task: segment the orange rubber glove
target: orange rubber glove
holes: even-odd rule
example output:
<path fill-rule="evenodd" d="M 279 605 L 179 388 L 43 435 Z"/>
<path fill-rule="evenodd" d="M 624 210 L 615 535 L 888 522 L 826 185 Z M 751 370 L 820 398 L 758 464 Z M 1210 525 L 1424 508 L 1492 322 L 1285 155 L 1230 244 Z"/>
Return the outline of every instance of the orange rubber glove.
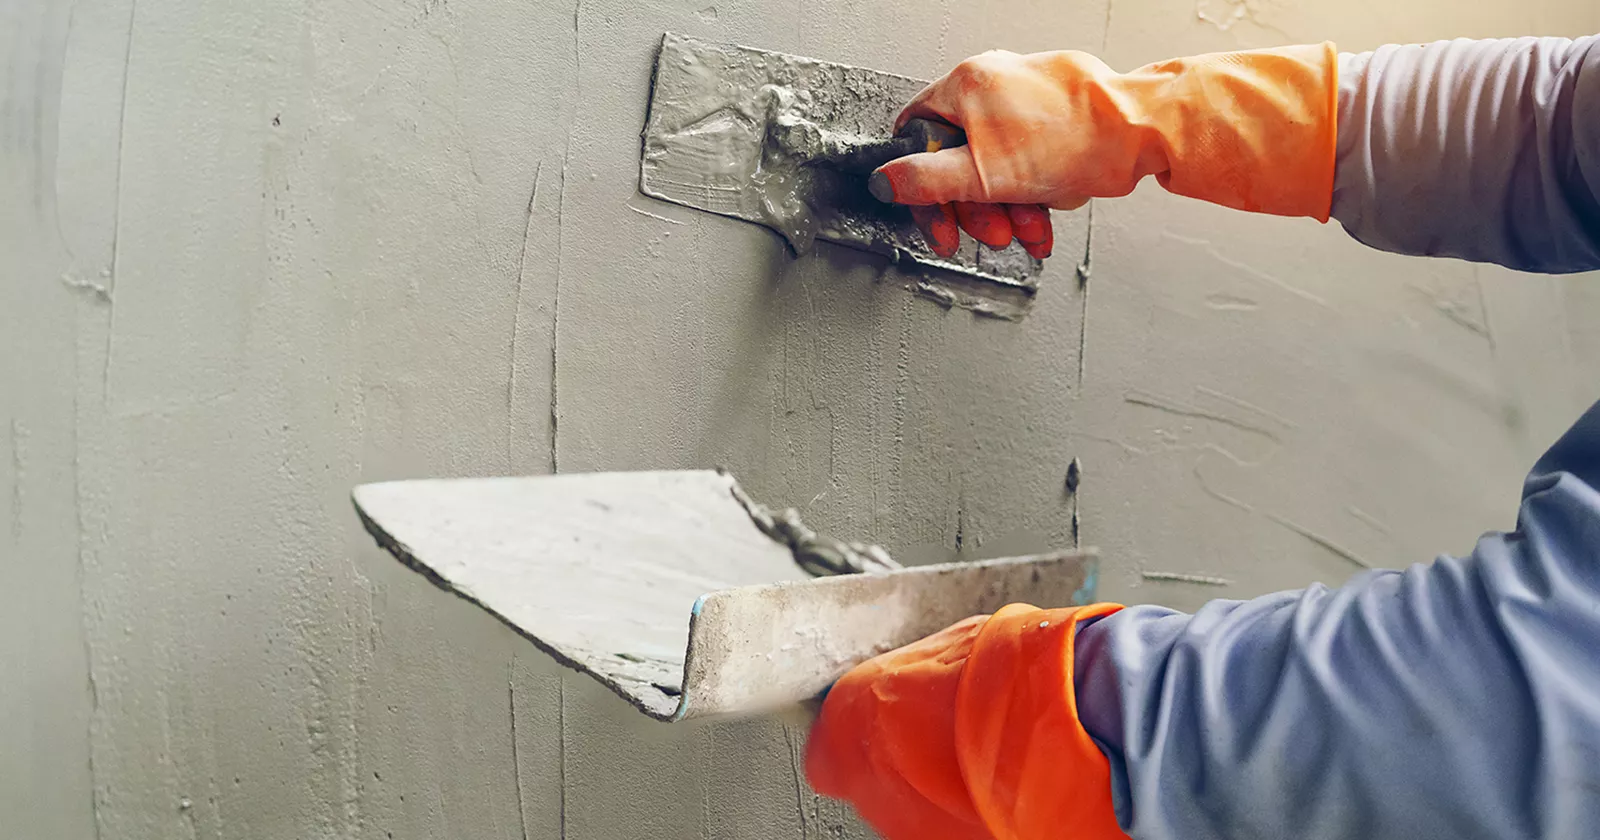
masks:
<path fill-rule="evenodd" d="M 817 793 L 848 801 L 885 840 L 1125 840 L 1112 808 L 1109 764 L 1077 720 L 1073 683 L 1073 642 L 1078 621 L 1116 612 L 1117 604 L 1047 610 L 1017 603 L 988 616 L 974 616 L 918 642 L 869 660 L 847 673 L 829 692 L 807 743 L 807 778 Z"/>
<path fill-rule="evenodd" d="M 914 212 L 934 251 L 947 256 L 959 245 L 958 225 L 984 243 L 1003 247 L 1014 236 L 1025 245 L 1040 240 L 1038 205 L 1075 210 L 1091 198 L 1124 196 L 1149 174 L 1171 192 L 1243 210 L 1327 221 L 1331 205 L 1336 141 L 1337 57 L 1332 43 L 1171 59 L 1120 75 L 1089 54 L 1067 51 L 1023 55 L 995 50 L 967 60 L 917 95 L 901 114 L 897 126 L 914 117 L 938 119 L 963 128 L 969 141 L 964 146 L 900 158 L 880 168 L 871 178 L 874 194 L 920 208 Z"/>

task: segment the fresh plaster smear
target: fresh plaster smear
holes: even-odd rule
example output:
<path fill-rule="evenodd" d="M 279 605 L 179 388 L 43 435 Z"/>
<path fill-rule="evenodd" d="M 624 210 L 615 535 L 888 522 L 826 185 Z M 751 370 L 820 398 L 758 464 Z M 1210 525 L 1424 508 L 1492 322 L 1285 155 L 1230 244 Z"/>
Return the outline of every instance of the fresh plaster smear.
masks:
<path fill-rule="evenodd" d="M 667 33 L 663 38 L 654 73 L 641 160 L 641 190 L 653 197 L 769 226 L 783 235 L 796 254 L 805 254 L 821 239 L 880 254 L 892 261 L 884 271 L 904 276 L 903 285 L 934 299 L 996 317 L 1018 319 L 1028 312 L 1042 265 L 1015 243 L 995 252 L 966 237 L 959 252 L 946 260 L 932 254 L 905 208 L 877 201 L 866 189 L 865 173 L 888 158 L 846 172 L 820 163 L 827 151 L 889 137 L 898 110 L 926 84 L 902 75 Z"/>
<path fill-rule="evenodd" d="M 1347 6 L 1283 1 L 1223 31 L 1196 19 L 1193 0 L 947 4 L 812 2 L 298 2 L 83 0 L 6 6 L 0 172 L 0 430 L 23 429 L 20 528 L 0 526 L 0 561 L 16 582 L 0 595 L 0 663 L 28 678 L 1 686 L 0 779 L 0 824 L 39 837 L 861 837 L 843 808 L 814 799 L 799 780 L 804 731 L 779 719 L 679 728 L 650 723 L 602 688 L 557 671 L 493 620 L 425 584 L 369 544 L 346 500 L 353 484 L 400 477 L 729 466 L 757 498 L 791 501 L 819 531 L 878 542 L 900 557 L 993 556 L 1072 545 L 1066 468 L 1080 457 L 1082 542 L 1103 549 L 1102 597 L 1183 605 L 1349 576 L 1355 567 L 1328 544 L 1378 566 L 1415 562 L 1511 522 L 1521 473 L 1593 394 L 1600 304 L 1591 279 L 1539 279 L 1367 253 L 1331 227 L 1230 213 L 1147 190 L 1094 207 L 1092 296 L 1086 305 L 1072 271 L 1085 252 L 1087 213 L 1057 214 L 1058 246 L 1028 319 L 1015 325 L 945 310 L 878 281 L 877 259 L 826 246 L 796 261 L 767 230 L 638 195 L 639 138 L 656 44 L 665 30 L 930 78 L 979 49 L 1090 48 L 1120 68 L 1194 51 L 1330 37 L 1351 48 L 1444 36 L 1600 31 L 1600 7 L 1571 0 L 1396 5 L 1379 21 Z M 1228 586 L 1143 580 L 1144 570 L 1222 578 Z"/>

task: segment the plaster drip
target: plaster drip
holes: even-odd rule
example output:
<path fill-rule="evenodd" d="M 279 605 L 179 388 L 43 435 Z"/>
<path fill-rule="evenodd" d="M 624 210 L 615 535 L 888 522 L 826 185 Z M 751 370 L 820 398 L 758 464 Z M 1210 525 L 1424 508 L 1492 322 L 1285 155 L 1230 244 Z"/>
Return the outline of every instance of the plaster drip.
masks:
<path fill-rule="evenodd" d="M 1429 306 L 1450 322 L 1476 336 L 1492 342 L 1487 326 L 1476 321 L 1470 317 L 1466 306 L 1461 302 L 1439 296 L 1428 290 L 1415 285 L 1409 285 L 1410 290 L 1426 301 Z M 1480 284 L 1479 289 L 1479 305 L 1483 306 Z M 1483 310 L 1486 317 L 1487 312 Z"/>
<path fill-rule="evenodd" d="M 9 425 L 9 442 L 11 454 L 12 480 L 11 529 L 14 542 L 20 543 L 22 537 L 24 493 L 23 487 L 25 476 L 24 449 L 26 434 L 19 420 L 13 419 Z"/>
<path fill-rule="evenodd" d="M 1193 466 L 1192 472 L 1201 490 L 1216 500 L 1249 514 L 1262 516 L 1278 525 L 1299 535 L 1352 564 L 1363 569 L 1372 569 L 1373 565 L 1354 552 L 1329 538 L 1272 511 L 1260 509 L 1254 505 L 1215 489 L 1207 482 L 1201 469 L 1203 458 Z M 1383 533 L 1389 533 L 1385 525 L 1353 506 L 1348 506 L 1345 512 Z M 1205 444 L 1206 451 L 1217 453 L 1242 466 L 1255 466 L 1252 462 L 1243 461 L 1226 450 L 1214 444 Z"/>
<path fill-rule="evenodd" d="M 518 823 L 522 840 L 528 840 L 524 794 L 518 740 L 515 691 L 515 668 L 516 658 L 513 654 L 508 665 L 508 705 L 514 789 L 517 802 Z"/>
<path fill-rule="evenodd" d="M 1259 17 L 1258 10 L 1252 6 L 1250 0 L 1224 0 L 1224 4 L 1233 9 L 1220 17 L 1207 12 L 1208 0 L 1197 0 L 1195 8 L 1196 19 L 1212 25 L 1219 31 L 1227 32 L 1240 22 L 1248 20 L 1253 25 L 1275 33 L 1285 38 L 1290 38 L 1289 34 L 1279 27 L 1264 21 Z"/>
<path fill-rule="evenodd" d="M 538 192 L 543 160 L 537 163 L 526 211 L 525 226 L 517 267 L 517 274 L 514 286 L 513 317 L 508 351 L 509 355 L 507 392 L 507 431 L 506 456 L 508 469 L 516 463 L 513 452 L 516 427 L 515 397 L 517 382 L 517 341 L 521 326 L 522 293 L 528 247 L 533 231 L 533 220 L 537 207 Z"/>
<path fill-rule="evenodd" d="M 557 227 L 555 273 L 551 299 L 551 348 L 550 355 L 549 458 L 550 475 L 560 473 L 558 441 L 560 379 L 558 373 L 560 337 L 559 327 L 560 301 L 564 265 L 566 204 L 567 206 L 566 178 L 571 162 L 574 135 L 577 129 L 578 119 L 575 113 L 569 123 L 561 162 L 556 223 Z M 575 102 L 584 101 L 581 31 L 583 0 L 574 0 L 572 20 L 572 39 L 573 71 Z"/>
<path fill-rule="evenodd" d="M 1219 501 L 1252 515 L 1259 514 L 1278 525 L 1299 535 L 1341 558 L 1363 569 L 1374 568 L 1371 564 L 1352 551 L 1330 539 L 1276 513 L 1258 509 L 1254 505 L 1221 492 L 1210 486 L 1206 481 L 1197 461 L 1193 469 L 1193 473 L 1202 491 Z M 1359 518 L 1363 518 L 1351 508 L 1346 509 Z M 1213 446 L 1214 450 L 1226 454 L 1225 450 Z"/>
<path fill-rule="evenodd" d="M 86 757 L 87 773 L 90 782 L 88 796 L 94 840 L 102 840 L 106 832 L 103 827 L 101 773 L 96 756 L 95 742 L 102 713 L 96 652 L 92 639 L 93 617 L 100 613 L 92 609 L 90 548 L 92 515 L 81 447 L 75 447 L 71 467 L 73 479 L 73 512 L 77 530 L 75 555 L 79 588 L 78 614 L 82 635 L 83 662 L 87 663 L 85 681 L 89 697 L 89 712 L 86 722 L 88 748 Z M 86 416 L 92 410 L 83 404 L 86 398 L 92 400 L 93 391 L 81 384 L 74 390 L 72 400 L 72 421 L 75 435 L 82 436 Z M 109 311 L 101 317 L 101 322 L 109 329 L 110 316 Z M 102 391 L 101 414 L 106 409 Z M 80 350 L 80 355 L 89 356 L 91 351 Z M 102 351 L 109 354 L 109 344 L 105 344 Z M 107 368 L 102 366 L 102 383 Z M 84 341 L 81 346 L 86 348 L 92 345 Z"/>
<path fill-rule="evenodd" d="M 1088 287 L 1092 272 L 1092 245 L 1094 221 L 1094 204 L 1091 199 L 1087 208 L 1086 237 L 1083 257 L 1075 272 L 1080 294 L 1080 329 L 1077 372 L 1077 394 L 1082 394 L 1086 368 L 1086 359 L 1088 324 Z"/>
<path fill-rule="evenodd" d="M 1273 421 L 1289 429 L 1298 428 L 1298 424 L 1281 415 L 1277 414 L 1250 402 L 1218 390 L 1201 385 L 1195 385 L 1196 393 L 1216 399 L 1246 410 Z"/>
<path fill-rule="evenodd" d="M 1210 310 L 1226 312 L 1247 312 L 1254 311 L 1260 308 L 1259 302 L 1243 296 L 1220 292 L 1208 294 L 1205 300 L 1205 304 Z"/>
<path fill-rule="evenodd" d="M 680 226 L 686 224 L 682 221 L 673 219 L 654 213 L 644 210 L 631 204 L 624 205 L 630 210 L 641 215 L 669 224 Z"/>
<path fill-rule="evenodd" d="M 1231 1 L 1225 4 L 1232 7 L 1232 11 L 1220 17 L 1208 13 L 1206 0 L 1200 0 L 1196 4 L 1196 19 L 1210 24 L 1220 31 L 1228 31 L 1236 24 L 1245 18 L 1247 13 L 1245 3 Z"/>
<path fill-rule="evenodd" d="M 60 275 L 59 280 L 64 286 L 75 291 L 87 292 L 95 299 L 103 303 L 109 303 L 111 299 L 110 291 L 106 282 L 100 282 L 76 276 L 70 272 L 65 272 Z M 103 269 L 100 273 L 103 280 L 107 280 L 110 275 L 109 269 Z"/>
<path fill-rule="evenodd" d="M 799 819 L 802 839 L 809 836 L 809 827 L 804 800 L 805 785 L 802 780 L 800 754 L 794 739 L 791 726 L 786 722 L 780 724 L 785 740 L 790 760 L 790 766 L 795 797 L 797 813 Z"/>
<path fill-rule="evenodd" d="M 121 233 L 123 211 L 125 154 L 131 63 L 134 52 L 135 30 L 138 0 L 129 0 L 127 39 L 124 55 L 115 157 L 114 194 L 112 215 L 109 272 L 106 276 L 105 301 L 108 311 L 101 379 L 102 405 L 109 412 L 111 404 L 109 384 L 116 323 L 116 314 L 114 294 L 116 285 L 120 278 L 121 258 Z"/>
<path fill-rule="evenodd" d="M 1202 491 L 1215 499 L 1250 514 L 1256 513 L 1256 509 L 1248 503 L 1213 488 L 1206 480 L 1201 470 L 1203 459 L 1203 454 L 1201 460 L 1197 460 L 1192 470 L 1198 484 Z M 1226 452 L 1218 448 L 1218 452 Z M 1236 460 L 1236 463 L 1243 463 Z"/>
<path fill-rule="evenodd" d="M 558 809 L 559 840 L 567 840 L 567 730 L 565 722 L 566 701 L 565 692 L 566 675 L 562 674 L 558 676 L 558 719 L 557 723 L 559 747 L 557 784 L 559 797 Z"/>
<path fill-rule="evenodd" d="M 1472 268 L 1474 283 L 1476 289 L 1483 320 L 1483 335 L 1489 346 L 1491 357 L 1498 357 L 1498 345 L 1494 333 L 1493 324 L 1480 266 L 1474 265 Z"/>
<path fill-rule="evenodd" d="M 880 574 L 902 568 L 881 546 L 857 542 L 846 542 L 819 534 L 804 524 L 795 509 L 791 508 L 776 512 L 754 501 L 736 483 L 730 488 L 733 496 L 749 514 L 753 522 L 762 533 L 791 550 L 797 565 L 813 576 L 865 573 Z"/>
<path fill-rule="evenodd" d="M 1141 571 L 1141 579 L 1151 581 L 1185 583 L 1208 586 L 1227 586 L 1232 585 L 1233 581 L 1226 578 L 1199 574 L 1159 571 Z"/>
<path fill-rule="evenodd" d="M 1071 500 L 1072 508 L 1070 520 L 1071 532 L 1074 548 L 1080 548 L 1080 538 L 1081 526 L 1079 489 L 1081 485 L 1082 471 L 1081 459 L 1074 457 L 1068 466 L 1064 483 L 1066 492 Z"/>
<path fill-rule="evenodd" d="M 1124 401 L 1130 404 L 1141 406 L 1176 415 L 1214 421 L 1244 431 L 1261 435 L 1281 444 L 1280 438 L 1271 430 L 1226 415 L 1208 411 L 1159 396 L 1135 390 L 1124 393 Z"/>
<path fill-rule="evenodd" d="M 568 165 L 563 161 L 560 176 L 557 215 L 557 248 L 555 272 L 551 298 L 551 344 L 549 364 L 550 389 L 548 446 L 550 451 L 549 460 L 550 474 L 559 474 L 558 426 L 559 420 L 559 388 L 560 384 L 558 367 L 560 336 L 559 328 L 560 298 L 562 282 L 562 240 L 564 236 L 564 224 L 566 197 L 565 190 L 565 178 Z"/>
<path fill-rule="evenodd" d="M 1373 565 L 1348 549 L 1321 535 L 1284 517 L 1269 511 L 1261 511 L 1264 516 L 1283 527 L 1298 534 L 1334 554 L 1363 569 L 1372 569 Z"/>
<path fill-rule="evenodd" d="M 1390 528 L 1384 523 L 1373 515 L 1368 513 L 1353 505 L 1346 506 L 1346 511 L 1353 517 L 1361 521 L 1380 533 L 1386 535 L 1390 534 Z"/>
<path fill-rule="evenodd" d="M 938 67 L 947 65 L 946 55 L 952 15 L 953 0 L 943 0 L 941 18 L 938 37 L 938 45 L 936 55 Z"/>
<path fill-rule="evenodd" d="M 881 509 L 878 497 L 878 485 L 882 485 L 891 498 L 905 498 L 905 473 L 903 467 L 904 444 L 908 417 L 908 396 L 911 392 L 912 348 L 914 325 L 911 297 L 906 295 L 901 302 L 895 364 L 894 398 L 892 403 L 893 447 L 898 456 L 894 465 L 886 470 L 882 466 L 882 456 L 875 454 L 873 458 L 873 474 L 884 478 L 880 481 L 874 481 L 869 519 L 871 533 L 883 533 L 878 528 L 878 513 Z M 837 416 L 830 416 L 833 426 L 830 430 L 830 461 L 828 475 L 832 479 L 836 474 L 832 454 L 840 434 Z M 958 518 L 956 541 L 956 552 L 961 550 L 961 499 L 958 488 L 956 501 Z M 881 353 L 874 353 L 876 357 L 881 358 Z"/>
<path fill-rule="evenodd" d="M 1160 235 L 1165 239 L 1202 250 L 1206 254 L 1241 277 L 1271 286 L 1291 295 L 1323 308 L 1332 308 L 1326 300 L 1306 290 L 1302 289 L 1236 259 L 1228 257 L 1218 250 L 1210 241 L 1203 238 L 1188 236 L 1164 230 Z"/>

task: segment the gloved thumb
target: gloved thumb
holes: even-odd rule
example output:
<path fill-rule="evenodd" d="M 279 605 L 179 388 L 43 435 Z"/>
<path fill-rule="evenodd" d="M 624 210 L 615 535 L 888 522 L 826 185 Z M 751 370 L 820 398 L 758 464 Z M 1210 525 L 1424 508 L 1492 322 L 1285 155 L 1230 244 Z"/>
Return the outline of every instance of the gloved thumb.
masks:
<path fill-rule="evenodd" d="M 910 205 L 931 205 L 959 201 L 987 201 L 986 192 L 969 146 L 964 145 L 932 152 L 908 155 L 894 160 L 877 169 L 869 178 L 868 186 L 873 195 L 881 201 Z"/>

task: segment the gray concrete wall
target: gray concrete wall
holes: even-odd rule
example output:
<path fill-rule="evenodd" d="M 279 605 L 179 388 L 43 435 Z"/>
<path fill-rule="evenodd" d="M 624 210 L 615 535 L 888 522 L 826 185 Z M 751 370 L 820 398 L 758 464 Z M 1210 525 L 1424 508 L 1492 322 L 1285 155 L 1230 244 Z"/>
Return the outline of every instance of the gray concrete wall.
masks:
<path fill-rule="evenodd" d="M 1600 7 L 1584 0 L 1378 2 L 1119 0 L 896 3 L 853 0 L 285 0 L 17 0 L 0 7 L 0 610 L 0 829 L 6 838 L 860 837 L 853 821 L 799 784 L 800 729 L 774 721 L 674 727 L 648 723 L 584 679 L 561 673 L 493 621 L 427 586 L 369 545 L 346 502 L 352 484 L 398 477 L 729 465 L 760 498 L 799 503 L 814 524 L 920 559 L 993 555 L 1072 542 L 1066 464 L 1083 459 L 1082 541 L 1105 549 L 1104 597 L 1190 606 L 1423 559 L 1511 523 L 1520 475 L 1542 447 L 1600 390 L 1600 292 L 1589 278 L 1558 280 L 1377 255 L 1312 222 L 1251 218 L 1146 190 L 1059 219 L 1058 245 L 1037 310 L 1021 325 L 973 319 L 876 283 L 875 261 L 830 248 L 793 262 L 769 232 L 638 196 L 635 166 L 653 48 L 664 29 L 927 76 L 984 47 L 1094 49 L 1122 68 L 1173 54 L 1329 37 L 1352 49 L 1397 39 L 1600 31 Z M 1209 575 L 1227 585 L 1173 582 L 1162 573 Z"/>

